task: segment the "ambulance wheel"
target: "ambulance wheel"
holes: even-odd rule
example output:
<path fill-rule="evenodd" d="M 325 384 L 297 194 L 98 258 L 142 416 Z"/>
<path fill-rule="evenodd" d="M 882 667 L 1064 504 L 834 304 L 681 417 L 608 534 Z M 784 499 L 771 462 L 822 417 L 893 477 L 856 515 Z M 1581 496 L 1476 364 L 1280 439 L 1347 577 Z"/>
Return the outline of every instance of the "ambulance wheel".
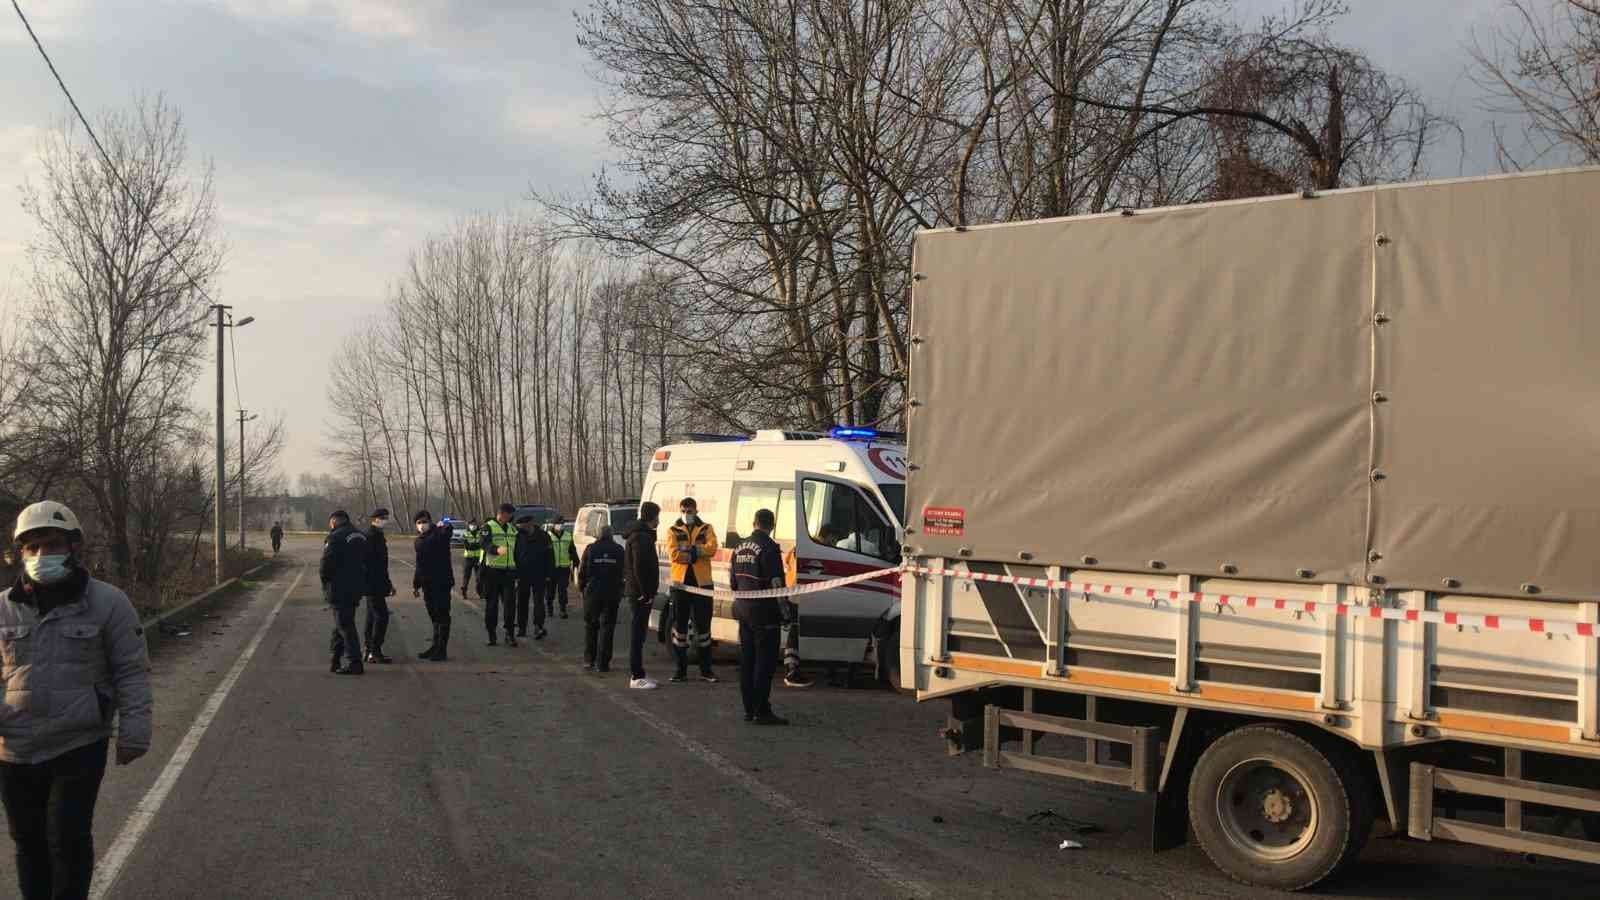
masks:
<path fill-rule="evenodd" d="M 899 693 L 909 693 L 902 687 L 899 645 L 900 620 L 896 618 L 888 622 L 885 629 L 873 635 L 873 647 L 879 683 Z"/>
<path fill-rule="evenodd" d="M 1275 726 L 1255 725 L 1236 729 L 1213 742 L 1201 755 L 1193 770 L 1188 793 L 1191 827 L 1198 843 L 1217 867 L 1240 882 L 1291 891 L 1316 885 L 1358 854 L 1369 830 L 1357 824 L 1372 811 L 1360 777 L 1355 777 L 1343 754 L 1326 752 L 1290 730 Z"/>

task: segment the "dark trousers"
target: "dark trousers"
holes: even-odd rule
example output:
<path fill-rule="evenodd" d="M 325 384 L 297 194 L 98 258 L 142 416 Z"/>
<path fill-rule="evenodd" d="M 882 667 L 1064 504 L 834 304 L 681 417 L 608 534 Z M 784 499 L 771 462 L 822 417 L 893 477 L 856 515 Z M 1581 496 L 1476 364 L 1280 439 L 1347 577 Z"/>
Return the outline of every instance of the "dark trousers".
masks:
<path fill-rule="evenodd" d="M 463 579 L 462 588 L 463 596 L 465 596 L 470 588 L 473 574 L 479 567 L 479 560 L 472 557 L 465 557 L 463 565 Z M 482 596 L 482 581 L 480 578 L 480 596 Z"/>
<path fill-rule="evenodd" d="M 484 566 L 479 573 L 479 590 L 485 601 L 484 616 L 488 635 L 492 638 L 496 635 L 496 627 L 500 620 L 500 609 L 504 606 L 505 627 L 508 634 L 514 634 L 516 626 L 516 614 L 514 590 L 514 573 L 510 570 L 493 568 Z"/>
<path fill-rule="evenodd" d="M 549 578 L 546 599 L 549 612 L 553 614 L 558 600 L 561 611 L 565 612 L 568 608 L 568 593 L 571 576 L 571 568 L 555 568 Z"/>
<path fill-rule="evenodd" d="M 367 608 L 364 625 L 364 639 L 369 650 L 380 651 L 384 642 L 390 618 L 390 613 L 386 597 L 377 595 L 368 595 L 367 600 Z"/>
<path fill-rule="evenodd" d="M 356 610 L 358 601 L 340 602 L 336 601 L 333 606 L 335 620 L 330 642 L 330 649 L 334 662 L 342 655 L 347 659 L 350 665 L 359 667 L 362 663 L 361 638 L 356 625 Z"/>
<path fill-rule="evenodd" d="M 547 579 L 545 576 L 519 576 L 516 585 L 516 601 L 520 630 L 525 634 L 528 626 L 531 605 L 532 624 L 536 630 L 543 629 L 545 622 L 545 610 L 543 602 Z"/>
<path fill-rule="evenodd" d="M 653 604 L 653 598 L 630 598 L 628 602 L 632 609 L 632 617 L 630 633 L 629 660 L 631 678 L 645 678 L 645 672 L 643 665 L 643 647 L 649 631 L 649 619 Z"/>
<path fill-rule="evenodd" d="M 423 599 L 428 616 L 433 624 L 445 625 L 450 623 L 450 594 L 451 586 L 447 584 L 425 584 L 422 589 Z"/>
<path fill-rule="evenodd" d="M 674 589 L 671 593 L 673 613 L 673 649 L 679 674 L 687 670 L 688 647 L 690 643 L 689 628 L 692 621 L 694 628 L 693 644 L 698 648 L 700 672 L 707 673 L 711 671 L 710 640 L 710 629 L 712 614 L 711 598 Z"/>
<path fill-rule="evenodd" d="M 799 622 L 799 606 L 792 601 L 779 600 L 782 613 L 781 642 L 784 670 L 792 675 L 800 669 L 799 640 L 800 635 Z"/>
<path fill-rule="evenodd" d="M 93 815 L 107 760 L 108 741 L 102 740 L 40 763 L 27 765 L 0 763 L 0 790 L 16 852 L 16 868 L 21 897 L 25 900 L 59 900 L 88 897 L 95 859 L 92 832 Z"/>
<path fill-rule="evenodd" d="M 586 590 L 583 599 L 583 612 L 585 623 L 585 662 L 596 666 L 601 670 L 608 670 L 613 656 L 614 635 L 619 611 L 620 596 L 614 593 L 607 596 L 592 590 Z"/>
<path fill-rule="evenodd" d="M 739 624 L 740 660 L 740 685 L 745 715 L 751 718 L 771 713 L 770 698 L 773 678 L 778 664 L 780 645 L 780 629 L 778 625 L 755 625 L 742 619 Z"/>

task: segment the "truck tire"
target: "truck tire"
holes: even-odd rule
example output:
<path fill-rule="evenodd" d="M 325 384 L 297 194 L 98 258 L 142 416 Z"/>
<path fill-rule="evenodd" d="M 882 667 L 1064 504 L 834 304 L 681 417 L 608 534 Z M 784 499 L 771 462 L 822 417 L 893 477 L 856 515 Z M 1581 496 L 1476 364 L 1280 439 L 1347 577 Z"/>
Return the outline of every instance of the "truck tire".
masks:
<path fill-rule="evenodd" d="M 1286 728 L 1264 725 L 1240 727 L 1215 741 L 1202 753 L 1193 770 L 1188 795 L 1191 828 L 1198 843 L 1218 868 L 1243 883 L 1292 891 L 1307 888 L 1327 878 L 1359 852 L 1366 830 L 1355 823 L 1371 810 L 1370 800 L 1358 794 L 1364 786 L 1347 782 L 1351 769 L 1344 754 L 1329 754 Z"/>

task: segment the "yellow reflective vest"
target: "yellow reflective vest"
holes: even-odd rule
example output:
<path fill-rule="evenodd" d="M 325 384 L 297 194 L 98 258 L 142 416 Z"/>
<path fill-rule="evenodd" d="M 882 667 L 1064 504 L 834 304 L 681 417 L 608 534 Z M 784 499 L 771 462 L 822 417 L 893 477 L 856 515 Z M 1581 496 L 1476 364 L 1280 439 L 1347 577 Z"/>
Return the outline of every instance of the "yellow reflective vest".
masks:
<path fill-rule="evenodd" d="M 502 525 L 496 520 L 492 520 L 485 524 L 482 545 L 484 550 L 482 565 L 488 568 L 511 570 L 515 568 L 515 549 L 518 530 L 511 524 Z M 506 552 L 502 555 L 496 555 L 495 550 L 503 547 Z"/>

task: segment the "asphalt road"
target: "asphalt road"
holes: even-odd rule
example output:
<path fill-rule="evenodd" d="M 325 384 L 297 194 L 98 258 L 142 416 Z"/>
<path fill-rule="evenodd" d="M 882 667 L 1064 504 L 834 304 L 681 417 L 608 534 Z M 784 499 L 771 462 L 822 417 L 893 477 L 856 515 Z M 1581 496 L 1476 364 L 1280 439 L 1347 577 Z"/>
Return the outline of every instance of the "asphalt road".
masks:
<path fill-rule="evenodd" d="M 515 648 L 485 646 L 481 616 L 456 596 L 450 663 L 416 662 L 430 629 L 420 602 L 410 597 L 409 541 L 391 540 L 396 597 L 387 650 L 397 661 L 356 679 L 327 673 L 329 617 L 316 590 L 317 538 L 291 536 L 271 574 L 194 615 L 190 637 L 157 639 L 152 651 L 157 702 L 156 741 L 150 757 L 107 774 L 96 825 L 100 896 L 135 898 L 417 898 L 713 896 L 808 897 L 1260 897 L 1268 892 L 1233 884 L 1191 846 L 1157 855 L 1147 852 L 1148 800 L 1095 786 L 982 768 L 974 756 L 947 758 L 937 733 L 946 710 L 873 688 L 776 689 L 775 705 L 795 723 L 786 730 L 743 725 L 732 659 L 719 660 L 722 684 L 665 685 L 655 692 L 629 691 L 622 671 L 601 677 L 581 671 L 581 619 L 555 620 L 548 640 Z M 1359 869 L 1319 893 L 1345 897 L 1566 896 L 1595 876 L 1589 870 L 1469 848 L 1386 838 L 1372 842 Z M 670 674 L 667 653 L 651 636 L 646 666 L 654 676 Z M 0 859 L 0 893 L 15 884 L 11 858 Z M 1063 838 L 1079 841 L 1084 849 L 1058 850 Z"/>

